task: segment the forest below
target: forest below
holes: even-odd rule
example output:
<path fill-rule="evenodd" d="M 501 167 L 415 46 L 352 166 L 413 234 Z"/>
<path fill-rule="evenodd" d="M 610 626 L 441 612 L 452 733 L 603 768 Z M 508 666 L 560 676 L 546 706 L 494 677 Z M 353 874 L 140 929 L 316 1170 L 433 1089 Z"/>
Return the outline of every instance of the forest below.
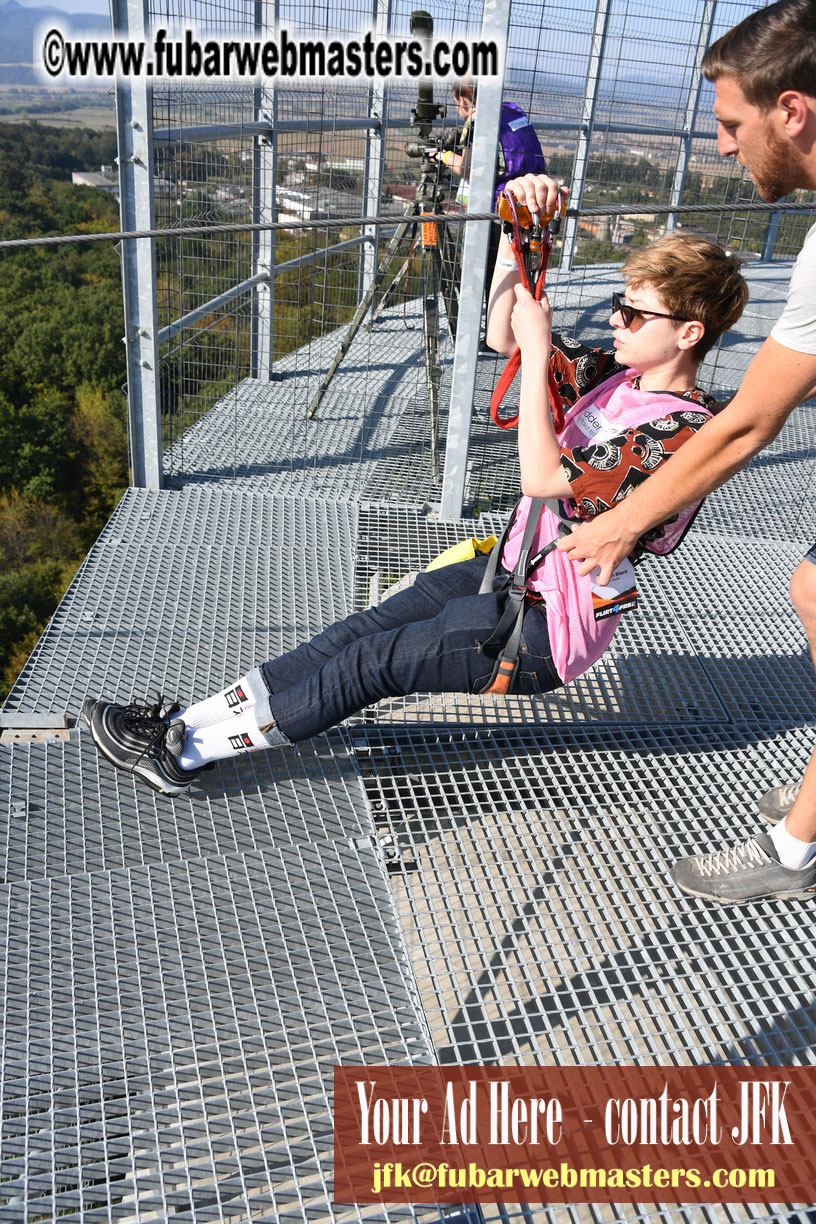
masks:
<path fill-rule="evenodd" d="M 65 589 L 128 482 L 126 424 L 124 327 L 119 259 L 110 242 L 0 251 L 0 693 L 5 696 Z M 118 205 L 110 195 L 70 183 L 70 172 L 115 161 L 115 134 L 0 122 L 0 237 L 4 239 L 114 231 L 119 229 Z"/>

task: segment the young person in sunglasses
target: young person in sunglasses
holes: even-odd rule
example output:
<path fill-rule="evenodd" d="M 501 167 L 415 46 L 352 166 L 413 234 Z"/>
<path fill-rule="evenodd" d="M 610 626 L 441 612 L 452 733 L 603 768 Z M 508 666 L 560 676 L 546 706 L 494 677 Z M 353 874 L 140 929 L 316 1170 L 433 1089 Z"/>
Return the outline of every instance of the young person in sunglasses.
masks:
<path fill-rule="evenodd" d="M 489 560 L 484 556 L 421 574 L 412 587 L 337 623 L 293 651 L 245 672 L 219 693 L 189 705 L 122 705 L 88 697 L 82 711 L 101 754 L 163 794 L 179 795 L 210 762 L 244 752 L 281 746 L 308 739 L 379 699 L 416 692 L 482 692 L 491 681 L 502 643 L 492 652 L 487 645 L 509 604 L 508 585 L 519 556 L 531 496 L 552 499 L 538 519 L 533 554 L 557 538 L 563 521 L 600 512 L 650 474 L 711 416 L 710 403 L 694 384 L 702 353 L 739 317 L 748 294 L 736 261 L 715 245 L 697 239 L 667 238 L 628 260 L 626 296 L 613 304 L 614 351 L 603 354 L 557 338 L 551 350 L 550 307 L 514 284 L 518 273 L 497 266 L 487 327 L 498 348 L 522 347 L 519 443 L 523 492 L 494 580 L 484 582 Z M 628 573 L 593 598 L 592 581 L 555 548 L 533 569 L 523 615 L 519 658 L 511 692 L 532 694 L 549 691 L 580 674 L 600 656 L 615 632 L 619 591 L 631 585 Z M 568 409 L 565 427 L 556 435 L 548 403 L 547 366 L 552 359 Z M 664 553 L 678 543 L 692 516 L 688 512 L 654 532 L 649 546 Z M 531 189 L 549 191 L 553 181 L 536 175 Z M 509 184 L 524 195 L 526 179 Z"/>
<path fill-rule="evenodd" d="M 609 323 L 613 332 L 612 350 L 589 348 L 577 341 L 552 333 L 550 305 L 545 297 L 539 304 L 522 285 L 508 240 L 503 238 L 492 286 L 487 331 L 488 344 L 508 355 L 518 343 L 522 352 L 518 447 L 524 496 L 518 508 L 504 562 L 514 563 L 532 496 L 562 499 L 558 515 L 544 512 L 532 549 L 551 538 L 557 525 L 593 518 L 630 495 L 712 417 L 713 400 L 695 385 L 699 364 L 718 338 L 739 319 L 749 294 L 736 258 L 706 239 L 672 233 L 631 254 L 624 265 L 625 293 L 613 295 Z M 595 619 L 593 608 L 603 603 L 593 574 L 581 575 L 578 566 L 559 550 L 533 576 L 529 585 L 544 598 L 555 667 L 564 682 L 576 677 L 598 658 L 613 635 L 619 616 Z M 699 502 L 646 533 L 612 575 L 612 590 L 626 591 L 633 583 L 632 565 L 646 550 L 665 555 L 679 544 L 699 507 Z M 507 187 L 531 212 L 552 213 L 559 184 L 545 175 L 513 179 Z M 555 436 L 545 394 L 548 366 L 552 367 L 566 411 L 564 428 Z"/>

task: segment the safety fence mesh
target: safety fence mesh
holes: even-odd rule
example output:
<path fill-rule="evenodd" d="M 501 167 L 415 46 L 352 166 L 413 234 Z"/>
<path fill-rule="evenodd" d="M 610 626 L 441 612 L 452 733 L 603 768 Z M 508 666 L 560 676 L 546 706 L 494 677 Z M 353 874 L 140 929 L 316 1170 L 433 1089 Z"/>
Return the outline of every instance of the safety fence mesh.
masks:
<path fill-rule="evenodd" d="M 161 239 L 157 244 L 158 327 L 181 323 L 161 343 L 160 399 L 166 474 L 172 478 L 201 477 L 190 429 L 215 406 L 225 432 L 245 422 L 243 379 L 282 382 L 291 407 L 286 440 L 296 452 L 295 434 L 310 433 L 303 453 L 319 463 L 319 430 L 310 427 L 338 402 L 364 438 L 385 377 L 399 383 L 404 402 L 424 406 L 429 398 L 423 327 L 431 326 L 443 372 L 450 370 L 454 338 L 444 293 L 431 323 L 423 306 L 422 252 L 411 244 L 418 195 L 454 218 L 463 208 L 458 177 L 433 173 L 420 155 L 423 137 L 411 120 L 417 88 L 406 81 L 356 84 L 315 79 L 258 87 L 201 87 L 175 82 L 153 88 L 154 179 L 157 226 L 172 228 L 191 223 L 213 225 L 212 235 Z M 599 265 L 614 273 L 629 251 L 677 225 L 727 244 L 763 269 L 773 307 L 778 307 L 792 260 L 814 215 L 742 213 L 738 206 L 758 198 L 744 168 L 718 155 L 710 85 L 695 70 L 702 48 L 757 6 L 696 0 L 669 14 L 660 3 L 585 2 L 569 5 L 512 4 L 504 97 L 528 112 L 552 173 L 573 185 L 572 203 L 583 210 L 554 248 L 548 285 L 566 296 L 582 331 L 588 318 L 602 336 L 606 305 L 595 293 Z M 409 34 L 410 4 L 391 3 L 386 14 L 365 4 L 336 4 L 308 15 L 294 5 L 198 4 L 183 1 L 154 7 L 150 18 L 172 28 L 194 23 L 216 33 L 264 31 L 274 20 L 325 41 L 386 22 L 391 33 Z M 352 349 L 317 406 L 315 402 L 324 379 L 377 262 L 384 275 Z M 476 37 L 484 15 L 478 2 L 435 5 L 434 37 Z M 423 142 L 448 141 L 461 123 L 450 89 L 436 82 L 432 96 L 446 111 Z M 464 225 L 448 225 L 455 266 L 449 292 L 479 292 L 460 263 Z M 218 234 L 219 223 L 257 220 L 284 223 L 272 236 Z M 411 440 L 408 466 L 428 464 L 429 433 L 423 425 Z M 709 365 L 711 381 L 721 390 L 733 390 L 734 383 L 715 354 Z M 712 206 L 705 215 L 653 211 L 684 204 Z M 385 259 L 388 241 L 405 222 L 405 240 Z M 344 368 L 355 375 L 353 398 L 341 387 Z M 236 473 L 246 461 L 236 440 L 230 462 Z M 379 215 L 377 227 L 360 225 L 360 217 Z M 260 267 L 271 275 L 265 283 L 252 283 Z M 335 221 L 319 229 L 304 228 L 312 221 Z M 593 215 L 599 205 L 613 210 L 610 216 Z M 218 300 L 242 284 L 238 296 Z"/>

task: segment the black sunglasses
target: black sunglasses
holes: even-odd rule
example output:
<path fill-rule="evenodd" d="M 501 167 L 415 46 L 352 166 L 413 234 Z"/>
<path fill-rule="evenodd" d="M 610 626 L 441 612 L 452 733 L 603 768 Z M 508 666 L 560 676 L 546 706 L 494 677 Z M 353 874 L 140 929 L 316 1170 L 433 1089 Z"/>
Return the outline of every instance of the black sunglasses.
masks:
<path fill-rule="evenodd" d="M 640 317 L 646 319 L 651 317 L 666 318 L 676 321 L 685 322 L 690 320 L 678 316 L 637 308 L 625 303 L 617 293 L 612 293 L 612 313 L 620 313 L 625 328 L 629 328 L 636 317 Z"/>

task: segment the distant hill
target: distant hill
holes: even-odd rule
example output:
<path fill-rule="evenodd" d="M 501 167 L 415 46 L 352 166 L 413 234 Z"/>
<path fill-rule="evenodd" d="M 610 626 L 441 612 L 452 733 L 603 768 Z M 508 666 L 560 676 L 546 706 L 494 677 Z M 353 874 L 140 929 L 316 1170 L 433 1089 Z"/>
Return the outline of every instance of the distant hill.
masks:
<path fill-rule="evenodd" d="M 42 22 L 52 19 L 62 27 L 108 35 L 110 31 L 110 24 L 108 19 L 97 14 L 67 13 L 58 7 L 47 5 L 40 7 L 25 7 L 14 0 L 0 0 L 0 64 L 31 65 L 33 60 L 33 41 L 35 31 Z"/>

